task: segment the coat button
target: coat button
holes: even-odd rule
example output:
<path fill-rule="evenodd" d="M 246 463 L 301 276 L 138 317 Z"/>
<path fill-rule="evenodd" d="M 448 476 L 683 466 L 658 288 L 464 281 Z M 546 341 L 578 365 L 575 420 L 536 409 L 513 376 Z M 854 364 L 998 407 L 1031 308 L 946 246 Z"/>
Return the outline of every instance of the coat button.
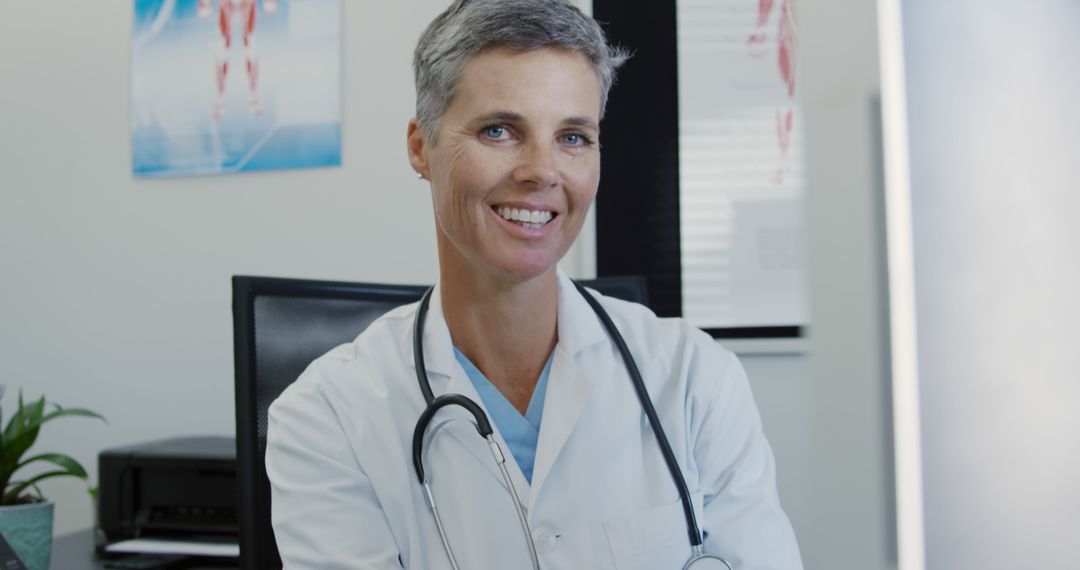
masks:
<path fill-rule="evenodd" d="M 550 529 L 538 529 L 533 533 L 534 537 L 534 544 L 538 553 L 545 553 L 553 551 L 556 546 L 558 539 L 558 535 L 552 532 Z"/>

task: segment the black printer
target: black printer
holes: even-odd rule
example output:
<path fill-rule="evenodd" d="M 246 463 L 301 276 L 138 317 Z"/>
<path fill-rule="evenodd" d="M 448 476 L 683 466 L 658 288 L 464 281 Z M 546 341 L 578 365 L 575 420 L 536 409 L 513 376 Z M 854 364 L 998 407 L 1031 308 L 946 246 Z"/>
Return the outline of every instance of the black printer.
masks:
<path fill-rule="evenodd" d="M 109 542 L 133 538 L 160 537 L 180 538 L 199 537 L 238 537 L 236 457 L 235 439 L 231 437 L 201 436 L 168 439 L 104 450 L 100 453 L 98 466 L 100 526 Z"/>

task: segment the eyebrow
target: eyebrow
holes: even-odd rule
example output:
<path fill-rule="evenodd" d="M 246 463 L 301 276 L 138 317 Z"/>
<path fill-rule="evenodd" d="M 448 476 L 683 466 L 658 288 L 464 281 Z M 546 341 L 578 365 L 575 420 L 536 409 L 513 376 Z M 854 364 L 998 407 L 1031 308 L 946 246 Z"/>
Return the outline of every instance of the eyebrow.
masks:
<path fill-rule="evenodd" d="M 524 116 L 518 113 L 506 111 L 497 111 L 479 116 L 475 120 L 478 122 L 504 122 L 519 123 L 524 120 Z"/>
<path fill-rule="evenodd" d="M 577 126 L 599 131 L 599 125 L 591 119 L 587 117 L 572 117 L 565 120 L 565 122 L 570 125 Z"/>
<path fill-rule="evenodd" d="M 508 111 L 497 111 L 479 116 L 475 120 L 478 122 L 497 122 L 520 123 L 525 121 L 525 117 L 519 113 Z M 600 126 L 593 120 L 587 117 L 581 116 L 567 118 L 563 122 L 569 125 L 587 128 L 598 131 Z"/>

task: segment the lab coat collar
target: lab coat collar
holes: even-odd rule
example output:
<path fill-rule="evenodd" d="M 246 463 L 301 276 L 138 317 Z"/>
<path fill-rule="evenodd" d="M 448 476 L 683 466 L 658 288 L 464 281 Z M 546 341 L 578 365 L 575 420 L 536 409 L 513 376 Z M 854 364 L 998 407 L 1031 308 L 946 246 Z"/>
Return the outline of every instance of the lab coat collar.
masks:
<path fill-rule="evenodd" d="M 581 295 L 574 284 L 559 268 L 557 271 L 558 285 L 558 343 L 569 356 L 575 356 L 583 350 L 587 349 L 607 340 L 607 334 L 602 324 L 588 303 Z"/>
<path fill-rule="evenodd" d="M 425 364 L 433 393 L 437 396 L 450 393 L 463 395 L 476 403 L 490 416 L 485 404 L 455 356 L 452 341 L 442 307 L 439 285 L 432 293 L 424 326 L 423 336 Z M 472 428 L 463 428 L 463 424 L 447 425 L 443 430 L 463 447 L 505 488 L 505 481 L 484 440 Z M 507 459 L 506 466 L 514 486 L 526 510 L 528 509 L 529 485 L 519 467 L 510 454 L 509 447 L 497 427 L 493 425 L 495 438 Z M 453 406 L 440 410 L 437 417 L 459 417 L 474 422 L 473 418 L 463 409 Z M 408 343 L 412 343 L 411 328 Z M 415 359 L 409 364 L 414 367 Z"/>
<path fill-rule="evenodd" d="M 606 340 L 606 331 L 592 309 L 569 278 L 559 270 L 558 275 L 558 342 L 555 349 L 545 401 L 545 406 L 535 458 L 532 482 L 528 504 L 535 504 L 547 477 L 554 468 L 559 455 L 588 403 L 596 380 L 579 368 L 576 357 L 579 353 Z"/>
<path fill-rule="evenodd" d="M 542 486 L 587 404 L 594 384 L 593 378 L 579 369 L 575 361 L 579 353 L 607 340 L 607 333 L 592 309 L 569 278 L 559 268 L 558 275 L 557 312 L 558 341 L 554 353 L 545 402 L 545 410 L 535 458 L 532 485 L 527 482 L 515 461 L 507 460 L 507 467 L 525 508 L 529 509 L 535 501 Z M 442 308 L 439 287 L 435 286 L 424 327 L 425 363 L 434 394 L 459 393 L 475 401 L 487 412 L 482 400 L 454 355 L 452 341 Z M 468 430 L 447 429 L 450 433 L 484 465 L 494 478 L 503 484 L 502 476 L 483 442 Z M 495 437 L 505 454 L 509 456 L 509 447 L 496 427 Z M 451 413 L 467 416 L 463 410 L 455 410 Z"/>
<path fill-rule="evenodd" d="M 587 302 L 580 294 L 573 283 L 560 268 L 557 268 L 557 309 L 558 345 L 570 356 L 575 356 L 582 351 L 606 340 L 606 331 Z M 442 307 L 440 286 L 436 285 L 431 298 L 424 328 L 424 350 L 425 362 L 428 372 L 448 377 L 452 376 L 458 366 L 453 350 L 453 345 Z M 408 341 L 411 346 L 411 327 Z"/>

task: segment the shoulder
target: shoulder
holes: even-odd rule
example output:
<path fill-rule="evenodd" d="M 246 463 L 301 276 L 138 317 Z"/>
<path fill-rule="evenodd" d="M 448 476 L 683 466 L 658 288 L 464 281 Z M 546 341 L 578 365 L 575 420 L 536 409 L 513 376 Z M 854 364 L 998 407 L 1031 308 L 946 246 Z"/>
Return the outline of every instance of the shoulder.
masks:
<path fill-rule="evenodd" d="M 609 297 L 597 296 L 624 338 L 650 390 L 659 397 L 666 395 L 682 401 L 688 410 L 701 412 L 734 395 L 748 391 L 746 374 L 737 356 L 699 328 L 683 318 L 659 317 L 646 306 Z"/>
<path fill-rule="evenodd" d="M 616 325 L 623 334 L 631 348 L 637 347 L 649 354 L 677 354 L 687 358 L 706 359 L 713 365 L 722 365 L 725 369 L 728 364 L 737 363 L 737 358 L 732 352 L 717 342 L 708 334 L 682 317 L 659 317 L 646 306 L 612 297 L 595 294 Z"/>

